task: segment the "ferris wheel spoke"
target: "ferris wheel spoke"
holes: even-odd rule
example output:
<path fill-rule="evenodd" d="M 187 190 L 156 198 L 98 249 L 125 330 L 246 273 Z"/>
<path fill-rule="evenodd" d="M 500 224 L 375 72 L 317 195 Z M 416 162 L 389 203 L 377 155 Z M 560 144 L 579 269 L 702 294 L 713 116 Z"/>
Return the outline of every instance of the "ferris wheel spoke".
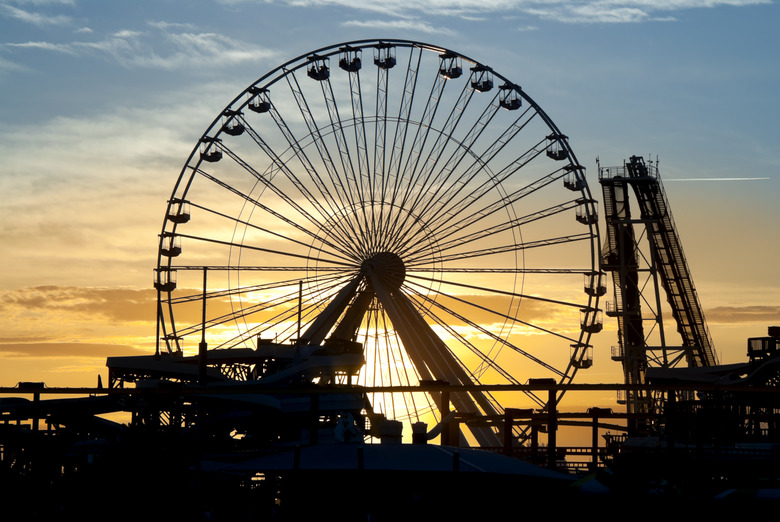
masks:
<path fill-rule="evenodd" d="M 382 221 L 382 206 L 386 193 L 386 182 L 388 178 L 386 169 L 387 165 L 386 149 L 387 143 L 387 117 L 388 103 L 389 69 L 386 63 L 383 67 L 380 63 L 377 67 L 374 131 L 374 159 L 372 177 L 372 185 L 374 189 L 372 193 L 372 203 L 379 201 L 380 207 L 378 221 Z"/>
<path fill-rule="evenodd" d="M 408 208 L 413 213 L 414 209 L 410 204 L 410 199 L 418 187 L 418 169 L 421 156 L 429 135 L 433 120 L 437 112 L 443 91 L 446 85 L 446 78 L 437 73 L 426 101 L 421 120 L 416 127 L 416 131 L 409 151 L 404 162 L 403 175 L 408 177 L 409 181 L 401 194 L 395 194 L 391 202 L 402 208 Z M 386 232 L 392 243 L 397 236 L 399 228 L 403 227 L 402 216 L 398 213 Z M 395 198 L 400 195 L 400 200 Z"/>
<path fill-rule="evenodd" d="M 467 82 L 463 87 L 458 99 L 453 106 L 443 125 L 443 129 L 437 133 L 433 143 L 428 149 L 428 154 L 424 158 L 421 150 L 425 143 L 421 144 L 421 149 L 417 154 L 414 167 L 410 174 L 412 178 L 419 181 L 421 186 L 426 187 L 431 186 L 432 178 L 435 179 L 436 167 L 441 160 L 446 146 L 451 144 L 456 129 L 466 111 L 475 91 L 470 89 Z M 412 195 L 413 199 L 408 206 L 412 209 L 416 209 L 420 200 L 424 195 L 425 191 L 419 191 Z M 422 122 L 423 126 L 427 124 L 426 133 L 430 133 L 430 122 Z"/>
<path fill-rule="evenodd" d="M 480 202 L 484 196 L 501 185 L 503 181 L 536 158 L 542 151 L 540 147 L 544 140 L 539 141 L 523 153 L 512 163 L 494 175 L 487 166 L 511 140 L 516 135 L 532 120 L 536 113 L 529 114 L 527 110 L 494 144 L 480 155 L 475 157 L 471 164 L 457 180 L 449 184 L 454 190 L 439 191 L 437 200 L 431 199 L 431 203 L 425 207 L 426 213 L 434 214 L 429 222 L 428 235 L 437 235 L 446 227 L 451 228 L 461 226 L 478 214 L 482 218 L 490 214 L 477 207 L 476 211 L 472 210 L 470 214 L 465 214 L 466 210 Z M 487 171 L 486 180 L 462 194 L 477 176 Z M 417 236 L 410 237 L 408 241 L 421 239 L 426 241 L 426 237 L 421 238 Z M 434 208 L 433 204 L 440 201 L 444 204 Z M 453 225 L 452 220 L 458 217 L 457 222 Z"/>
<path fill-rule="evenodd" d="M 429 318 L 437 325 L 445 331 L 480 359 L 485 366 L 490 367 L 510 383 L 515 384 L 520 384 L 512 375 L 497 364 L 490 356 L 479 349 L 462 334 L 455 329 L 450 323 L 437 314 L 434 313 L 431 308 L 421 307 L 423 311 L 423 315 Z M 418 300 L 428 303 L 431 307 L 435 306 L 445 313 L 460 320 L 484 334 L 493 337 L 496 341 L 499 337 L 492 334 L 485 328 L 475 323 L 466 320 L 462 315 L 455 312 L 450 308 L 418 291 L 408 288 L 407 290 L 411 292 Z M 472 380 L 477 381 L 479 380 L 476 373 L 471 373 Z"/>
<path fill-rule="evenodd" d="M 335 265 L 347 267 L 355 266 L 351 263 L 345 262 L 333 259 L 324 259 L 291 252 L 265 248 L 256 246 L 243 244 L 232 241 L 224 241 L 215 239 L 184 234 L 178 234 L 178 236 L 185 239 L 189 239 L 238 248 L 251 250 L 273 254 L 316 262 L 324 262 Z"/>
<path fill-rule="evenodd" d="M 351 93 L 352 97 L 354 130 L 355 130 L 355 138 L 357 145 L 360 178 L 369 186 L 369 194 L 368 201 L 373 202 L 376 197 L 370 170 L 370 160 L 368 151 L 366 119 L 363 114 L 363 97 L 359 73 L 350 73 L 350 79 L 352 86 Z"/>
<path fill-rule="evenodd" d="M 572 210 L 579 206 L 580 201 L 574 200 L 551 207 L 517 218 L 513 219 L 473 232 L 457 237 L 453 237 L 446 241 L 439 243 L 439 247 L 444 251 L 459 247 L 508 232 L 514 229 L 551 216 Z M 422 247 L 419 247 L 415 250 L 411 250 L 403 253 L 410 259 L 414 259 L 421 254 Z M 458 235 L 462 230 L 451 235 Z"/>
<path fill-rule="evenodd" d="M 282 116 L 272 103 L 269 107 L 269 111 L 275 123 L 311 180 L 323 196 L 329 207 L 333 209 L 333 216 L 337 216 L 341 219 L 335 220 L 340 229 L 348 228 L 346 235 L 350 238 L 356 237 L 357 233 L 351 221 L 346 220 L 347 214 L 345 210 L 354 207 L 346 186 L 335 171 L 331 162 L 323 160 L 326 172 L 328 176 L 332 190 L 321 176 L 305 152 L 305 148 L 294 135 Z M 321 158 L 323 154 L 321 136 L 309 134 L 309 138 L 314 142 Z M 305 103 L 305 99 L 298 101 L 303 96 L 296 81 L 295 85 L 297 89 L 294 93 L 299 105 Z M 300 111 L 308 112 L 308 106 L 304 104 Z M 344 220 L 345 224 L 339 222 Z M 290 89 L 294 89 L 291 84 Z"/>
<path fill-rule="evenodd" d="M 469 166 L 450 184 L 442 183 L 440 188 L 451 187 L 459 187 L 453 192 L 443 192 L 439 190 L 431 195 L 430 202 L 435 202 L 445 197 L 451 201 L 488 165 L 493 161 L 496 157 L 525 127 L 531 123 L 537 113 L 529 107 L 517 118 L 480 154 L 475 154 L 475 143 L 496 115 L 501 104 L 495 104 L 495 97 L 489 106 L 485 109 L 457 150 L 457 154 L 453 154 L 450 167 L 444 170 L 448 173 L 444 181 L 449 181 L 459 165 L 468 155 L 472 156 L 473 160 Z M 528 150 L 518 158 L 528 156 Z M 536 145 L 529 150 L 536 150 Z"/>
<path fill-rule="evenodd" d="M 577 275 L 582 276 L 593 272 L 592 268 L 521 268 L 517 267 L 511 268 L 489 267 L 449 267 L 429 265 L 412 267 L 406 266 L 406 274 L 413 274 L 421 273 L 438 274 L 516 274 L 518 275 L 527 274 Z"/>
<path fill-rule="evenodd" d="M 233 311 L 208 319 L 204 325 L 208 328 L 219 325 L 260 312 L 273 309 L 288 303 L 297 301 L 298 297 L 297 282 L 291 280 L 291 284 L 281 286 L 277 284 L 273 287 L 262 289 L 267 290 L 275 288 L 295 287 L 286 294 L 280 295 L 257 304 L 246 306 L 238 311 Z M 200 332 L 205 323 L 200 322 L 179 330 L 179 335 L 184 336 L 192 333 L 196 333 Z M 227 295 L 240 295 L 252 292 L 257 292 L 258 288 L 248 288 L 234 289 L 233 292 Z M 226 296 L 225 292 L 206 293 L 206 297 L 211 299 L 218 298 L 222 298 Z M 197 301 L 197 296 L 188 296 L 177 302 Z M 339 286 L 336 282 L 332 287 Z M 316 306 L 316 304 L 310 306 Z"/>
<path fill-rule="evenodd" d="M 195 171 L 205 178 L 236 195 L 287 225 L 292 227 L 315 240 L 317 240 L 348 257 L 354 258 L 354 255 L 348 247 L 339 247 L 329 241 L 316 233 L 319 229 L 327 233 L 328 227 L 321 227 L 314 230 L 306 227 L 274 210 L 268 206 L 236 189 L 207 172 L 199 168 Z"/>
<path fill-rule="evenodd" d="M 259 181 L 273 190 L 275 194 L 292 208 L 297 213 L 316 227 L 322 229 L 326 228 L 326 224 L 320 221 L 312 215 L 292 199 L 289 195 L 285 193 L 273 184 L 269 183 L 265 177 L 254 169 L 245 161 L 230 149 L 224 145 L 220 144 L 221 150 L 226 153 L 238 164 Z M 341 236 L 337 236 L 343 240 L 347 239 Z"/>
<path fill-rule="evenodd" d="M 444 280 L 440 282 L 444 285 L 470 289 L 491 294 L 508 296 L 565 306 L 580 309 L 586 308 L 582 303 L 577 303 L 545 298 L 538 296 L 514 292 L 500 289 L 468 284 L 452 280 Z M 408 278 L 436 283 L 441 281 L 419 275 L 407 274 Z"/>
<path fill-rule="evenodd" d="M 371 180 L 372 231 L 377 249 L 382 248 L 381 241 L 381 225 L 384 215 L 385 179 L 387 175 L 386 168 L 387 122 L 389 68 L 381 66 L 377 66 L 374 130 L 374 141 L 373 170 L 369 173 Z M 379 210 L 375 207 L 379 202 Z"/>
<path fill-rule="evenodd" d="M 322 92 L 334 137 L 341 165 L 341 172 L 343 172 L 348 188 L 353 193 L 353 201 L 357 204 L 366 200 L 362 190 L 362 181 L 356 173 L 354 164 L 347 141 L 343 123 L 341 118 L 333 91 L 330 76 L 328 78 L 319 82 L 321 87 Z M 322 136 L 321 131 L 317 131 L 318 136 Z M 312 119 L 312 125 L 316 125 Z"/>
<path fill-rule="evenodd" d="M 402 185 L 405 173 L 402 169 L 409 131 L 411 126 L 411 115 L 414 102 L 422 55 L 422 47 L 411 47 L 399 108 L 398 117 L 396 121 L 387 178 L 383 186 L 383 204 L 387 202 L 389 211 L 387 216 L 382 222 L 381 237 L 385 238 L 390 237 L 391 225 L 397 218 L 397 213 L 393 212 L 393 209 L 399 208 L 397 201 L 399 193 L 403 190 Z M 384 248 L 388 247 L 388 243 L 385 239 Z M 389 185 L 392 177 L 392 189 Z"/>
<path fill-rule="evenodd" d="M 441 303 L 431 299 L 418 291 L 414 291 L 416 295 L 420 295 L 426 300 L 445 311 L 452 316 L 478 330 L 482 333 L 490 337 L 543 367 L 559 375 L 564 375 L 559 370 L 549 365 L 543 361 L 502 338 L 490 332 L 482 326 L 468 319 L 462 314 L 455 311 L 454 308 L 445 306 Z M 441 296 L 467 306 L 471 308 L 489 313 L 497 318 L 512 322 L 517 323 L 540 332 L 549 334 L 573 343 L 579 342 L 578 340 L 558 332 L 548 329 L 527 321 L 511 316 L 499 311 L 476 303 L 472 300 L 467 300 L 448 293 L 438 292 Z M 424 289 L 424 285 L 409 283 Z"/>
<path fill-rule="evenodd" d="M 327 147 L 320 128 L 316 122 L 294 72 L 290 72 L 286 77 L 288 85 L 295 98 L 296 103 L 308 129 L 309 133 L 332 182 L 341 188 L 348 202 L 348 208 L 357 210 L 360 206 L 359 201 L 354 193 L 354 189 L 348 178 L 348 171 L 338 171 Z M 357 232 L 357 237 L 365 237 L 365 231 L 362 227 L 360 220 L 356 219 L 354 224 Z M 365 254 L 363 245 L 358 242 L 353 247 Z"/>
<path fill-rule="evenodd" d="M 423 206 L 422 202 L 429 196 L 429 189 L 436 185 L 436 180 L 441 174 L 436 168 L 444 154 L 446 146 L 452 143 L 454 134 L 457 127 L 466 111 L 475 91 L 469 87 L 470 81 L 466 81 L 458 98 L 443 125 L 442 131 L 437 133 L 433 143 L 427 150 L 427 155 L 423 156 L 423 152 L 431 126 L 430 121 L 423 121 L 418 129 L 425 128 L 425 137 L 420 141 L 419 150 L 412 152 L 416 156 L 414 165 L 410 172 L 409 176 L 414 182 L 408 184 L 408 191 L 400 205 L 410 210 L 398 226 L 399 229 L 405 229 L 411 216 L 415 214 L 425 215 L 425 211 L 418 212 L 418 208 Z M 431 119 L 435 116 L 435 107 L 432 111 Z M 446 80 L 441 80 L 443 90 Z M 407 197 L 413 198 L 407 202 Z M 437 75 L 438 80 L 442 75 Z M 437 95 L 441 97 L 441 91 Z"/>
<path fill-rule="evenodd" d="M 383 200 L 395 205 L 396 197 L 399 191 L 402 178 L 401 164 L 406 144 L 407 135 L 410 125 L 412 108 L 415 96 L 419 69 L 421 64 L 422 48 L 414 47 L 411 50 L 405 76 L 404 84 L 399 106 L 399 112 L 394 134 L 388 171 L 391 175 L 387 177 L 387 183 L 392 175 L 394 180 L 392 189 L 388 199 L 387 194 L 389 187 L 383 190 Z"/>
<path fill-rule="evenodd" d="M 254 292 L 272 291 L 277 289 L 299 284 L 300 278 L 286 280 L 243 286 L 232 288 L 216 290 L 209 290 L 205 292 L 199 291 L 191 294 L 179 295 L 170 298 L 170 303 L 177 304 L 202 301 L 204 298 L 209 299 L 216 299 L 246 294 Z M 333 274 L 313 276 L 307 276 L 306 281 L 312 284 L 324 284 L 332 281 L 338 284 L 348 279 L 351 276 L 343 274 L 343 269 L 339 269 L 342 273 L 334 276 Z M 202 271 L 206 269 L 210 271 L 215 270 L 235 270 L 235 267 L 202 267 L 182 266 L 172 265 L 171 269 L 180 270 L 191 270 Z"/>
<path fill-rule="evenodd" d="M 459 261 L 481 257 L 497 255 L 508 253 L 522 251 L 537 248 L 576 242 L 579 241 L 589 240 L 593 237 L 589 233 L 578 234 L 576 235 L 550 238 L 537 241 L 515 244 L 503 245 L 489 248 L 466 251 L 460 251 L 449 254 L 438 255 L 434 258 L 426 257 L 409 260 L 408 266 L 415 266 L 435 262 L 442 262 Z M 442 249 L 443 252 L 455 248 L 454 245 L 447 249 Z"/>
<path fill-rule="evenodd" d="M 266 227 L 262 227 L 255 224 L 197 204 L 191 203 L 191 208 L 196 208 L 225 219 L 244 226 L 249 229 L 264 233 L 287 242 L 304 248 L 313 250 L 330 255 L 348 263 L 355 260 L 348 256 L 342 249 L 336 250 L 333 245 L 329 251 L 321 248 L 290 237 L 290 236 L 276 232 Z M 261 267 L 254 267 L 258 271 Z"/>
<path fill-rule="evenodd" d="M 419 214 L 426 215 L 445 197 L 455 197 L 457 192 L 448 195 L 449 188 L 458 183 L 463 183 L 468 174 L 468 169 L 453 182 L 452 179 L 461 163 L 469 154 L 473 154 L 475 143 L 500 108 L 495 96 L 485 108 L 480 116 L 474 123 L 464 138 L 457 143 L 449 158 L 433 180 L 430 186 L 436 190 L 420 191 L 420 197 L 425 201 Z M 482 154 L 482 161 L 489 159 L 490 155 Z M 450 135 L 449 141 L 454 141 Z"/>
<path fill-rule="evenodd" d="M 328 267 L 320 266 L 316 267 L 300 265 L 299 266 L 289 265 L 249 265 L 247 264 L 238 266 L 230 265 L 175 265 L 171 264 L 169 269 L 176 270 L 201 271 L 205 269 L 213 271 L 256 272 L 298 272 L 302 273 L 313 272 L 337 272 L 344 273 L 351 270 L 342 266 L 332 267 Z"/>
<path fill-rule="evenodd" d="M 288 139 L 294 152 L 302 162 L 313 184 L 319 192 L 319 196 L 315 195 L 288 165 L 288 163 L 278 156 L 246 119 L 242 119 L 248 134 L 271 160 L 275 170 L 282 171 L 296 189 L 318 212 L 325 222 L 330 222 L 329 216 L 338 215 L 343 215 L 343 201 L 339 202 L 337 197 L 333 195 L 309 161 L 300 145 L 286 127 Z M 340 232 L 341 243 L 349 243 L 344 239 L 353 237 L 355 231 L 346 229 L 339 219 L 334 225 L 336 229 L 332 232 Z M 262 177 L 271 183 L 273 176 L 273 172 Z M 284 123 L 280 116 L 279 123 L 280 128 Z"/>
<path fill-rule="evenodd" d="M 366 229 L 372 232 L 367 239 L 369 240 L 369 251 L 375 251 L 377 234 L 373 233 L 376 226 L 375 204 L 376 200 L 376 181 L 371 172 L 371 160 L 368 149 L 367 117 L 364 117 L 363 94 L 360 76 L 360 68 L 354 69 L 348 68 L 348 72 L 350 87 L 350 94 L 352 109 L 352 123 L 357 157 L 358 171 L 363 203 L 368 205 L 368 213 L 364 208 L 363 213 L 367 220 Z"/>
<path fill-rule="evenodd" d="M 514 192 L 492 201 L 487 202 L 467 213 L 466 210 L 473 205 L 484 195 L 485 191 L 481 194 L 474 194 L 471 201 L 462 200 L 462 206 L 448 209 L 446 213 L 442 212 L 440 219 L 427 230 L 427 236 L 435 235 L 439 237 L 447 237 L 467 226 L 474 226 L 495 213 L 509 208 L 522 199 L 528 197 L 553 183 L 562 179 L 565 175 L 565 169 L 559 169 L 530 183 Z M 424 241 L 428 237 L 421 237 L 417 241 Z"/>
<path fill-rule="evenodd" d="M 300 312 L 301 328 L 304 328 L 313 321 L 316 313 L 335 291 L 342 285 L 340 281 L 316 293 L 310 292 L 306 294 L 306 304 L 299 302 L 300 298 L 296 284 L 288 293 L 268 301 L 244 308 L 241 314 L 236 313 L 226 318 L 231 319 L 243 318 L 269 310 L 283 307 L 282 311 L 260 323 L 246 330 L 245 334 L 224 341 L 220 347 L 233 346 L 253 337 L 257 331 L 265 331 L 269 329 L 283 327 L 277 334 L 285 338 L 298 330 L 297 319 Z"/>
<path fill-rule="evenodd" d="M 320 83 L 327 108 L 340 159 L 342 171 L 347 179 L 347 185 L 350 189 L 355 191 L 354 198 L 356 202 L 355 211 L 363 215 L 362 226 L 358 217 L 359 230 L 367 237 L 369 226 L 364 203 L 368 200 L 365 195 L 361 176 L 356 171 L 353 159 L 348 145 L 343 123 L 341 119 L 335 97 L 333 93 L 330 77 Z"/>

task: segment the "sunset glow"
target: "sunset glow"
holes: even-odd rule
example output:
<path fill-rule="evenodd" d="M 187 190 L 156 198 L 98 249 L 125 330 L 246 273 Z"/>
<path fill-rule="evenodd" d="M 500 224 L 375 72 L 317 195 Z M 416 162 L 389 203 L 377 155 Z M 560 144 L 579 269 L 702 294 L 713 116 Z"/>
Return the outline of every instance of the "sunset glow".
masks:
<path fill-rule="evenodd" d="M 198 141 L 208 128 L 220 129 L 223 108 L 246 103 L 247 87 L 286 61 L 323 46 L 389 33 L 398 38 L 427 41 L 463 53 L 516 83 L 555 121 L 583 166 L 592 198 L 601 200 L 596 163 L 616 165 L 635 154 L 656 158 L 721 363 L 745 361 L 745 340 L 780 322 L 778 171 L 777 155 L 780 73 L 776 63 L 778 5 L 762 1 L 729 2 L 587 3 L 464 2 L 446 10 L 431 2 L 396 2 L 392 10 L 373 2 L 215 2 L 201 13 L 176 2 L 142 8 L 78 1 L 0 1 L 0 203 L 2 258 L 0 285 L 0 387 L 23 381 L 44 381 L 50 386 L 91 386 L 106 375 L 105 360 L 108 356 L 153 354 L 157 346 L 157 291 L 151 286 L 157 266 L 177 266 L 177 287 L 163 313 L 167 329 L 175 322 L 185 355 L 198 352 L 203 267 L 248 265 L 254 271 L 208 270 L 209 347 L 256 346 L 258 337 L 291 344 L 297 336 L 298 281 L 304 280 L 304 323 L 310 322 L 359 270 L 364 259 L 348 259 L 348 237 L 335 234 L 393 211 L 417 244 L 397 243 L 410 252 L 404 283 L 429 326 L 445 343 L 464 346 L 463 361 L 490 382 L 505 382 L 499 367 L 520 383 L 565 369 L 580 335 L 581 308 L 589 305 L 582 283 L 599 251 L 594 228 L 576 222 L 577 196 L 565 189 L 556 163 L 543 155 L 487 195 L 497 200 L 525 191 L 529 194 L 496 213 L 489 205 L 469 223 L 455 219 L 472 208 L 457 190 L 418 200 L 415 212 L 393 205 L 346 203 L 343 211 L 285 181 L 283 165 L 301 172 L 307 167 L 271 119 L 245 109 L 242 121 L 280 155 L 274 162 L 246 136 L 223 140 L 225 158 L 218 163 L 200 162 Z M 361 333 L 369 366 L 360 375 L 361 384 L 404 384 L 419 380 L 383 313 L 366 313 Z M 620 383 L 621 367 L 609 354 L 616 341 L 616 320 L 604 317 L 604 330 L 587 338 L 593 348 L 594 366 L 577 372 L 575 382 Z M 523 134 L 488 165 L 503 167 L 544 146 L 524 137 L 544 138 L 550 130 L 537 119 L 523 122 Z M 294 133 L 309 133 L 291 87 L 281 82 L 269 89 Z M 475 156 L 491 149 L 518 114 L 502 110 L 473 147 Z M 191 205 L 191 221 L 173 226 L 165 213 L 170 199 L 185 198 Z M 344 84 L 334 97 L 340 110 L 351 115 L 349 82 L 334 56 L 330 65 Z M 318 83 L 308 82 L 301 89 L 315 114 L 328 115 Z M 181 257 L 157 258 L 161 232 L 178 235 Z M 310 137 L 299 143 L 320 173 L 329 168 Z M 404 93 L 402 80 L 387 95 L 396 117 Z M 378 244 L 385 228 L 367 226 L 366 242 Z M 441 106 L 455 107 L 458 91 L 443 90 Z M 535 246 L 521 251 L 486 253 L 517 242 Z M 364 75 L 366 92 L 378 92 L 376 73 Z M 491 180 L 502 170 L 477 167 L 472 172 Z M 390 397 L 375 398 L 376 409 L 393 410 Z M 426 97 L 437 70 L 421 76 Z M 372 119 L 368 134 L 370 149 L 379 139 Z M 432 180 L 423 194 L 437 194 L 442 180 Z M 477 122 L 484 104 L 463 112 Z M 520 350 L 543 360 L 550 368 L 531 363 Z M 365 102 L 365 113 L 376 114 L 374 97 Z M 601 393 L 595 402 L 609 405 L 615 398 Z M 371 374 L 382 357 L 385 376 Z M 667 317 L 666 335 L 676 335 L 671 317 Z M 396 182 L 413 170 L 411 164 L 391 180 Z M 517 270 L 514 274 L 486 272 L 485 268 Z M 455 146 L 441 157 L 461 158 Z M 553 175 L 550 187 L 532 184 Z M 426 146 L 445 133 L 441 124 Z M 355 140 L 355 128 L 346 125 L 346 135 Z M 254 166 L 251 173 L 232 154 Z M 274 213 L 298 209 L 277 220 Z M 478 193 L 471 180 L 460 183 Z"/>

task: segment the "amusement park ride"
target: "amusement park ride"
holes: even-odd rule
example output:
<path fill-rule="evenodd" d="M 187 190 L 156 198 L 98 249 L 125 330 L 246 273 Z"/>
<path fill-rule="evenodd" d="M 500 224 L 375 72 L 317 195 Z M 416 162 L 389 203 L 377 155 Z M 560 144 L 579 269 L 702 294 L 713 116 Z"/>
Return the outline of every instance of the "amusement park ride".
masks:
<path fill-rule="evenodd" d="M 602 301 L 611 274 L 613 299 L 603 309 L 618 321 L 618 342 L 611 357 L 622 364 L 625 381 L 613 386 L 626 412 L 592 409 L 578 422 L 594 426 L 594 446 L 584 469 L 610 467 L 624 471 L 665 449 L 713 449 L 732 457 L 749 445 L 761 461 L 775 463 L 779 455 L 765 444 L 778 441 L 777 386 L 780 332 L 771 327 L 768 337 L 748 340 L 749 363 L 720 367 L 655 163 L 633 156 L 620 167 L 599 167 L 606 237 L 600 235 L 596 201 L 569 141 L 525 90 L 497 72 L 456 52 L 411 41 L 355 41 L 321 49 L 284 63 L 246 88 L 212 122 L 183 166 L 165 211 L 154 278 L 158 296 L 156 353 L 146 356 L 108 358 L 108 388 L 89 389 L 87 397 L 41 399 L 49 390 L 39 383 L 21 383 L 14 391 L 34 398 L 0 398 L 0 458 L 4 483 L 19 479 L 52 483 L 86 475 L 103 462 L 134 464 L 116 455 L 176 455 L 182 469 L 266 492 L 271 506 L 291 508 L 292 481 L 314 472 L 321 492 L 324 468 L 353 484 L 369 469 L 389 473 L 411 458 L 407 471 L 452 473 L 478 463 L 487 485 L 493 467 L 532 466 L 500 473 L 547 486 L 567 477 L 567 453 L 556 445 L 555 431 L 565 421 L 557 405 L 577 387 L 575 376 L 593 365 L 593 336 L 602 329 Z M 681 339 L 677 345 L 664 328 L 663 312 L 670 313 Z M 599 425 L 611 427 L 605 448 L 595 438 Z M 125 422 L 108 421 L 105 414 L 126 414 Z M 404 438 L 403 425 L 412 427 L 412 438 Z M 388 488 L 392 481 L 371 476 Z M 434 463 L 446 453 L 446 466 Z"/>

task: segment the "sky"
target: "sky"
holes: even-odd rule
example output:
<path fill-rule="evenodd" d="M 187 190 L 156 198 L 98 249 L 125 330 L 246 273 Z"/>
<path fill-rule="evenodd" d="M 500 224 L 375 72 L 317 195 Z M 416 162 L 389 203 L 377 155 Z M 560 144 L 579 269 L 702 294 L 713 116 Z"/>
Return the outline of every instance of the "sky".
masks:
<path fill-rule="evenodd" d="M 350 40 L 392 38 L 420 41 L 452 49 L 488 65 L 522 85 L 568 137 L 595 194 L 599 194 L 597 166 L 618 165 L 633 154 L 657 160 L 680 236 L 720 359 L 725 363 L 745 361 L 745 338 L 766 335 L 767 326 L 780 324 L 779 222 L 780 164 L 776 151 L 780 135 L 779 5 L 768 0 L 465 0 L 444 2 L 437 0 L 229 0 L 112 2 L 79 0 L 0 0 L 0 373 L 0 387 L 23 381 L 44 381 L 51 386 L 92 386 L 104 371 L 106 355 L 150 354 L 154 347 L 155 295 L 151 283 L 165 206 L 182 165 L 211 121 L 236 95 L 270 69 L 312 50 Z M 617 344 L 615 325 L 609 323 L 593 341 L 596 363 L 584 382 L 619 382 L 621 368 L 609 358 L 610 346 Z"/>

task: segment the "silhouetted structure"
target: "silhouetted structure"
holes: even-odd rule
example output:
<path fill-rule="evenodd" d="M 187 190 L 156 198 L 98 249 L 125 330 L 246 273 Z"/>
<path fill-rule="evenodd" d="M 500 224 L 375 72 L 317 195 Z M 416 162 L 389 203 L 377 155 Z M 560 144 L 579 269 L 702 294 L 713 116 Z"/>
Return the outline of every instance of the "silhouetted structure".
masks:
<path fill-rule="evenodd" d="M 607 234 L 601 257 L 601 269 L 612 273 L 615 300 L 607 305 L 607 315 L 618 318 L 618 344 L 612 358 L 622 362 L 626 384 L 639 385 L 647 383 L 646 374 L 649 368 L 705 367 L 718 365 L 704 316 L 656 165 L 634 155 L 621 167 L 599 167 L 599 180 L 602 186 Z M 659 410 L 658 398 L 638 388 L 628 392 L 623 399 L 630 413 L 648 414 Z M 665 297 L 681 338 L 681 345 L 673 345 L 666 337 L 662 311 L 662 293 Z M 638 433 L 647 431 L 648 426 L 632 424 L 631 430 Z M 632 215 L 631 192 L 635 195 L 638 216 Z"/>
<path fill-rule="evenodd" d="M 60 391 L 66 398 L 42 399 L 50 390 L 42 383 L 24 383 L 3 393 L 32 397 L 0 397 L 0 489 L 7 499 L 4 515 L 16 518 L 194 518 L 303 520 L 329 513 L 346 520 L 452 517 L 516 515 L 527 508 L 578 512 L 592 497 L 574 480 L 595 471 L 614 503 L 651 493 L 663 480 L 679 489 L 679 498 L 709 499 L 724 489 L 777 480 L 779 328 L 770 328 L 769 337 L 749 339 L 749 363 L 720 367 L 717 361 L 657 171 L 636 156 L 620 169 L 600 169 L 608 237 L 600 260 L 597 206 L 566 136 L 524 91 L 490 68 L 447 49 L 401 40 L 350 42 L 301 56 L 266 74 L 221 111 L 188 158 L 166 208 L 154 277 L 158 300 L 155 355 L 108 358 L 108 388 Z M 586 412 L 561 412 L 558 400 L 575 389 L 574 374 L 592 366 L 591 336 L 603 330 L 599 299 L 606 294 L 605 271 L 612 272 L 616 301 L 606 312 L 618 319 L 625 384 L 607 386 L 627 393 L 627 413 L 592 407 Z M 661 328 L 660 289 L 664 289 L 683 338 L 681 347 L 648 345 L 643 322 L 649 318 Z M 550 280 L 585 277 L 580 301 L 532 292 L 532 279 Z M 514 338 L 531 331 L 563 346 L 569 355 L 550 358 L 547 348 L 536 355 Z M 568 424 L 590 428 L 592 444 L 584 449 L 559 446 L 557 431 Z M 372 114 L 364 114 L 363 49 L 373 52 Z M 535 368 L 524 384 L 498 361 L 508 354 Z M 552 308 L 573 323 L 553 327 L 533 320 L 538 306 Z M 651 262 L 643 267 L 633 225 L 646 226 Z M 513 408 L 496 399 L 495 392 L 523 394 L 533 408 Z M 412 444 L 405 444 L 395 400 L 412 422 Z M 525 263 L 541 250 L 543 263 L 576 259 L 576 264 L 552 267 Z M 630 216 L 629 186 L 640 204 L 641 219 Z M 418 75 L 431 74 L 431 91 L 418 90 Z M 361 384 L 369 360 L 377 380 Z M 647 295 L 640 276 L 654 280 L 654 295 Z M 605 447 L 599 447 L 599 431 L 614 430 Z M 403 78 L 396 93 L 390 91 L 390 74 Z M 399 97 L 397 114 L 388 113 L 388 99 Z M 556 236 L 533 225 L 553 222 Z M 341 98 L 350 100 L 350 110 L 339 112 Z M 284 107 L 296 108 L 294 120 L 286 117 Z M 421 421 L 425 413 L 435 419 L 431 427 Z M 463 505 L 466 497 L 490 502 Z M 644 317 L 641 304 L 656 303 Z M 347 87 L 333 92 L 339 76 Z M 530 227 L 538 236 L 523 240 Z M 226 265 L 212 264 L 226 254 Z"/>

